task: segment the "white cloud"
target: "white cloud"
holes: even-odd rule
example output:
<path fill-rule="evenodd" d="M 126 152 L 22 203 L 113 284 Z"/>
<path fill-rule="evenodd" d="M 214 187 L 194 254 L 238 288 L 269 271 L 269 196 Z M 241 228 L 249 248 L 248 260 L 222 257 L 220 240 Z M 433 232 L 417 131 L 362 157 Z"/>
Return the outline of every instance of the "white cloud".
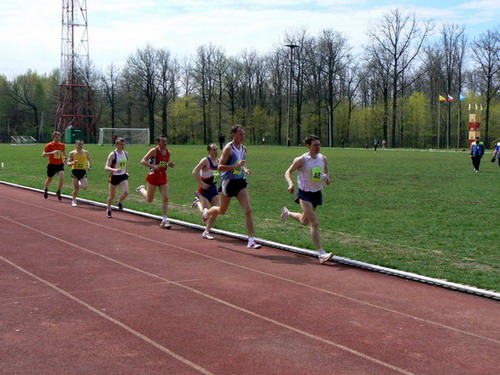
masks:
<path fill-rule="evenodd" d="M 305 27 L 311 35 L 317 35 L 323 29 L 331 28 L 344 34 L 353 48 L 358 51 L 367 41 L 366 34 L 368 25 L 373 24 L 388 10 L 397 6 L 416 12 L 417 16 L 467 25 L 466 32 L 483 32 L 494 25 L 498 25 L 499 9 L 498 1 L 488 0 L 474 1 L 448 6 L 422 6 L 419 0 L 406 1 L 389 5 L 385 2 L 361 0 L 146 0 L 87 0 L 91 60 L 101 69 L 112 63 L 123 65 L 129 55 L 149 43 L 158 48 L 168 48 L 174 56 L 182 57 L 195 54 L 198 47 L 210 43 L 222 48 L 232 56 L 244 50 L 256 50 L 261 53 L 269 52 L 283 41 L 285 32 Z M 51 0 L 11 0 L 0 2 L 0 34 L 0 50 L 5 51 L 0 56 L 0 74 L 20 74 L 30 68 L 42 72 L 48 72 L 59 66 L 61 34 L 61 1 Z"/>

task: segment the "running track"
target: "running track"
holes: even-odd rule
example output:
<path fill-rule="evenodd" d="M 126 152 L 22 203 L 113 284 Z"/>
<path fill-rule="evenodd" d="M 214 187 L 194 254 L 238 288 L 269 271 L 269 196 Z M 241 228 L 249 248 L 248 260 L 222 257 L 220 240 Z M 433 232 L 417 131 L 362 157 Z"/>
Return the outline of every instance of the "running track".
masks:
<path fill-rule="evenodd" d="M 78 208 L 71 207 L 68 200 L 58 201 L 52 195 L 45 201 L 41 194 L 0 185 L 0 374 L 349 374 L 498 374 L 500 366 L 500 304 L 495 301 L 334 263 L 320 266 L 316 259 L 267 247 L 257 250 L 247 249 L 244 242 L 219 236 L 213 241 L 202 240 L 201 232 L 174 225 L 171 231 L 159 229 L 157 221 L 115 211 L 113 220 L 107 219 L 102 208 L 80 204 Z"/>

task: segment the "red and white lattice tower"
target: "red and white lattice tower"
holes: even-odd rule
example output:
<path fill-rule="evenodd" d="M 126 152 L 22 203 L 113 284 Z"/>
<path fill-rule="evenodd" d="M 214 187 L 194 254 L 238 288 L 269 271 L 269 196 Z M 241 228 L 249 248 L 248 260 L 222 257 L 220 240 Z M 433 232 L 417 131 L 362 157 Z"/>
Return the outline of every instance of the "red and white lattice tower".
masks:
<path fill-rule="evenodd" d="M 56 118 L 56 130 L 63 132 L 68 128 L 81 129 L 90 141 L 96 139 L 96 125 L 93 98 L 93 91 L 90 85 L 90 69 L 87 12 L 87 0 L 62 0 L 62 27 L 61 50 L 60 77 Z"/>

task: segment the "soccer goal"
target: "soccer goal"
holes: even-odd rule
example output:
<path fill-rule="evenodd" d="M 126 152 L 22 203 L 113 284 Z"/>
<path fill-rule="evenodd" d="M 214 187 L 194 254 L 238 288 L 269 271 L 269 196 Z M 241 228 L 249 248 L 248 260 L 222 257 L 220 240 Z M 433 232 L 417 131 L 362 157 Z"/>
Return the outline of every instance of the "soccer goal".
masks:
<path fill-rule="evenodd" d="M 36 139 L 34 137 L 30 136 L 11 136 L 11 140 L 13 144 L 29 144 L 36 143 Z"/>
<path fill-rule="evenodd" d="M 100 145 L 113 143 L 113 136 L 124 138 L 128 144 L 149 144 L 149 138 L 150 134 L 149 129 L 145 128 L 100 128 L 99 133 L 98 144 Z"/>

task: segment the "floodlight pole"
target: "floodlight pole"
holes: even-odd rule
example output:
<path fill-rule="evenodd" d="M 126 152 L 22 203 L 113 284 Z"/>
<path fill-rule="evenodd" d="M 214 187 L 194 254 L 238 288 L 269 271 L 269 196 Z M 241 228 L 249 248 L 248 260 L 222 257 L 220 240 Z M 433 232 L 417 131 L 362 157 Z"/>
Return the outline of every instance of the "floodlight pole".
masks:
<path fill-rule="evenodd" d="M 300 46 L 293 44 L 287 44 L 286 47 L 290 48 L 290 57 L 289 76 L 288 99 L 288 112 L 287 135 L 287 147 L 290 147 L 291 143 L 290 135 L 291 131 L 291 123 L 293 119 L 292 102 L 292 89 L 293 67 L 293 49 Z"/>

